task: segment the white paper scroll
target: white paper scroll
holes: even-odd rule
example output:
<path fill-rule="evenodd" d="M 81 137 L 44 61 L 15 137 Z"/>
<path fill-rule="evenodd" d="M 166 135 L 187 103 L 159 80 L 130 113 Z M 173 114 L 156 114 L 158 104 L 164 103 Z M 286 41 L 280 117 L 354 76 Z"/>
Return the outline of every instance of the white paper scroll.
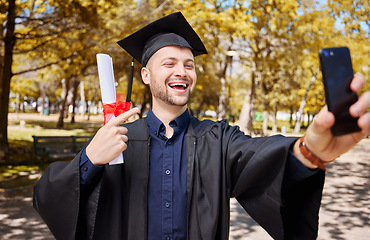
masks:
<path fill-rule="evenodd" d="M 110 104 L 116 102 L 116 93 L 114 77 L 112 58 L 109 55 L 100 53 L 96 55 L 97 59 L 98 72 L 101 91 L 102 99 L 103 104 Z M 124 163 L 122 154 L 121 153 L 118 157 L 109 163 L 111 165 Z M 110 120 L 115 119 L 114 114 L 113 116 Z"/>

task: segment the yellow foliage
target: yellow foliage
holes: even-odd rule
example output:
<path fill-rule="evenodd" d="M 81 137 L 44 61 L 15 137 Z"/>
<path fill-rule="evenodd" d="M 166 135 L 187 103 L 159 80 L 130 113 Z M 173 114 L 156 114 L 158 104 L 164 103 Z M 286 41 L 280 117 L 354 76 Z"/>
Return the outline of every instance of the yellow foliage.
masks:
<path fill-rule="evenodd" d="M 309 81 L 319 68 L 318 55 L 319 48 L 342 45 L 348 45 L 351 51 L 354 69 L 370 80 L 370 70 L 368 63 L 370 53 L 369 30 L 368 26 L 370 7 L 367 1 L 333 0 L 319 1 L 270 0 L 266 1 L 252 0 L 227 1 L 209 0 L 140 1 L 130 0 L 124 2 L 116 0 L 100 0 L 96 1 L 80 0 L 23 1 L 17 0 L 18 16 L 24 17 L 18 23 L 16 29 L 17 39 L 15 52 L 18 56 L 13 68 L 14 74 L 21 69 L 21 60 L 26 61 L 31 69 L 48 65 L 44 70 L 35 72 L 38 77 L 28 79 L 19 85 L 22 89 L 33 80 L 35 85 L 40 81 L 52 81 L 54 85 L 54 94 L 61 94 L 60 80 L 75 77 L 85 81 L 86 98 L 90 99 L 101 96 L 97 90 L 96 53 L 103 52 L 112 55 L 115 65 L 115 74 L 120 90 L 125 91 L 131 58 L 115 42 L 142 27 L 151 21 L 170 13 L 180 10 L 203 40 L 210 54 L 196 58 L 196 63 L 199 68 L 197 90 L 193 97 L 193 106 L 203 109 L 217 109 L 221 77 L 228 79 L 229 112 L 234 115 L 240 111 L 245 95 L 255 81 L 255 106 L 270 109 L 278 103 L 281 108 L 298 108 Z M 324 103 L 320 72 L 316 81 L 309 92 L 305 111 L 314 111 Z M 140 101 L 144 99 L 145 87 L 140 80 L 139 67 L 136 67 L 133 100 Z M 3 27 L 7 14 L 0 12 L 0 22 Z M 228 50 L 233 50 L 238 53 L 231 58 L 226 55 Z M 41 21 L 25 21 L 31 18 L 39 17 Z M 4 55 L 1 48 L 0 55 Z M 370 83 L 365 87 L 369 89 Z M 17 78 L 17 84 L 21 81 Z"/>

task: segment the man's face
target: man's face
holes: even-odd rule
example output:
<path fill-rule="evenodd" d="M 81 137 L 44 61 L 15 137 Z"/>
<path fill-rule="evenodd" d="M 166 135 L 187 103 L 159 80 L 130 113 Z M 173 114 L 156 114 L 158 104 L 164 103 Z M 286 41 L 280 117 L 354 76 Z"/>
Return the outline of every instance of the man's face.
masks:
<path fill-rule="evenodd" d="M 189 48 L 182 48 L 175 46 L 167 46 L 158 50 L 149 60 L 147 66 L 142 69 L 142 76 L 144 83 L 149 85 L 153 96 L 153 104 L 164 104 L 182 107 L 186 105 L 194 89 L 196 82 L 196 75 L 194 61 L 194 56 Z"/>

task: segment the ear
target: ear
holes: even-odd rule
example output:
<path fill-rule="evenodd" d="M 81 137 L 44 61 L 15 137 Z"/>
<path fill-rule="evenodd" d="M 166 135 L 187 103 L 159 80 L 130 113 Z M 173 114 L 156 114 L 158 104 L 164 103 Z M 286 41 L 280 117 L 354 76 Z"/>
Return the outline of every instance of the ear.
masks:
<path fill-rule="evenodd" d="M 150 70 L 148 68 L 144 67 L 141 69 L 141 73 L 142 81 L 145 83 L 143 84 L 149 85 L 150 83 Z"/>

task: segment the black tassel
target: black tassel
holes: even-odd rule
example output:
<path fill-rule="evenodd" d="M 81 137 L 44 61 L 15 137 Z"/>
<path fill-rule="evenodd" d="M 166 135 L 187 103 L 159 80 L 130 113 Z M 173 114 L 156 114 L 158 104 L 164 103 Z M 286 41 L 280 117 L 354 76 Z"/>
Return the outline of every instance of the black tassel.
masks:
<path fill-rule="evenodd" d="M 132 60 L 130 71 L 130 75 L 128 83 L 128 88 L 127 93 L 126 102 L 130 102 L 131 100 L 132 87 L 133 83 L 134 67 L 134 57 Z"/>

